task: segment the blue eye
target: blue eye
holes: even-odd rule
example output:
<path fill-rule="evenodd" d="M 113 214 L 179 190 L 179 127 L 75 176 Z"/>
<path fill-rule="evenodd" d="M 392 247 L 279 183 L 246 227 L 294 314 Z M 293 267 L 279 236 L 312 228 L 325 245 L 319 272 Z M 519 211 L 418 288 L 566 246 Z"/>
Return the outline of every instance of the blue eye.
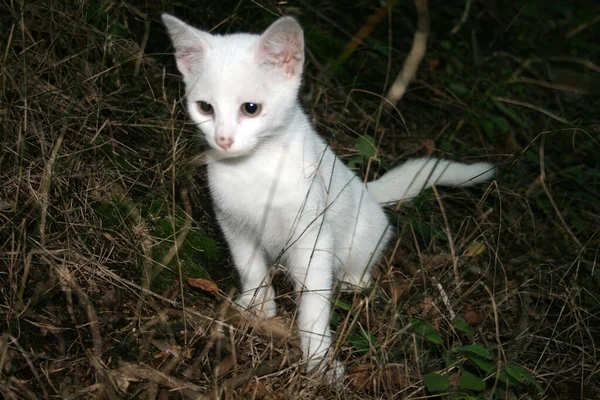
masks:
<path fill-rule="evenodd" d="M 262 110 L 262 106 L 260 104 L 248 102 L 243 104 L 242 103 L 241 110 L 246 116 L 250 117 L 254 117 L 258 115 L 261 111 Z"/>
<path fill-rule="evenodd" d="M 199 101 L 197 102 L 198 106 L 198 109 L 202 114 L 209 115 L 213 114 L 213 108 L 211 104 L 207 102 L 203 101 Z"/>

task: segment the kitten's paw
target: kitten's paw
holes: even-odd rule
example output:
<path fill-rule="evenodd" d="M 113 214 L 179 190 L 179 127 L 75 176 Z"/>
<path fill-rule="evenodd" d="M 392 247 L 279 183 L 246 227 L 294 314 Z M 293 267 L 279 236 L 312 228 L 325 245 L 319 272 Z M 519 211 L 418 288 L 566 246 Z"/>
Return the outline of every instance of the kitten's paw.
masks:
<path fill-rule="evenodd" d="M 316 358 L 308 361 L 307 370 L 309 373 L 317 375 L 326 383 L 332 386 L 340 386 L 343 384 L 346 370 L 342 362 L 338 360 L 331 360 L 327 358 Z"/>
<path fill-rule="evenodd" d="M 237 296 L 237 298 L 234 301 L 234 305 L 239 309 L 248 312 L 256 318 L 259 319 L 264 319 L 276 316 L 276 305 L 273 299 L 263 300 L 265 301 L 259 301 L 254 295 L 248 294 Z"/>

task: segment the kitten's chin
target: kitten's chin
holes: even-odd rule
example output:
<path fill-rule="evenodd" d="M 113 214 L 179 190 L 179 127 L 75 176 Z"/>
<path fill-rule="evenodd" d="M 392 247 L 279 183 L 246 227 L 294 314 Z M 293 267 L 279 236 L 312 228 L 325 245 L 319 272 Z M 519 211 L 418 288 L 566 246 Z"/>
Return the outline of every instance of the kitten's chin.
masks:
<path fill-rule="evenodd" d="M 215 144 L 209 143 L 213 157 L 219 159 L 228 159 L 242 157 L 246 156 L 252 153 L 254 148 L 250 147 L 237 148 L 234 146 L 225 150 L 221 148 Z"/>

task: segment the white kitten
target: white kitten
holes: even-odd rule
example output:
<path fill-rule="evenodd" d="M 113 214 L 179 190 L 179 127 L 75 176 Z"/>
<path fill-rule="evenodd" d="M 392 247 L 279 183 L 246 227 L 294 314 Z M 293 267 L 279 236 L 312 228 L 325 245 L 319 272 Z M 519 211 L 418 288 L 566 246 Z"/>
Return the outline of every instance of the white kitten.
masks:
<path fill-rule="evenodd" d="M 196 29 L 169 15 L 163 14 L 163 19 L 176 50 L 177 66 L 185 81 L 187 109 L 212 148 L 213 160 L 208 166 L 208 178 L 218 220 L 228 241 L 244 289 L 235 302 L 262 318 L 276 315 L 273 289 L 270 284 L 269 267 L 274 260 L 281 260 L 295 284 L 299 297 L 298 325 L 304 357 L 308 360 L 308 371 L 326 371 L 332 339 L 328 323 L 331 309 L 330 297 L 334 278 L 357 286 L 369 284 L 371 269 L 378 261 L 391 236 L 387 218 L 380 204 L 413 197 L 431 185 L 469 185 L 491 179 L 495 168 L 486 162 L 469 165 L 434 159 L 411 160 L 366 185 L 336 157 L 323 139 L 317 135 L 299 104 L 298 95 L 304 60 L 303 31 L 295 19 L 287 17 L 277 20 L 261 35 L 245 34 L 215 35 Z M 328 378 L 342 377 L 344 369 L 336 362 Z"/>

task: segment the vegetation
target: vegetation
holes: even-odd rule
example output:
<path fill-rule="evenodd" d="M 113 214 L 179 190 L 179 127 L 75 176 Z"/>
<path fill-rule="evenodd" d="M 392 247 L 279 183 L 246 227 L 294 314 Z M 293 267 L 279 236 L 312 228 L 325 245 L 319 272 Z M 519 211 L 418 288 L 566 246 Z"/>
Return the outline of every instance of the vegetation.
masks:
<path fill-rule="evenodd" d="M 1 2 L 0 13 L 0 394 L 7 399 L 70 398 L 385 398 L 596 398 L 600 388 L 597 347 L 599 322 L 600 176 L 599 139 L 600 77 L 599 6 L 592 0 L 574 2 L 475 0 L 430 3 L 430 43 L 415 80 L 395 109 L 384 108 L 382 99 L 410 49 L 417 21 L 414 3 L 409 0 L 341 2 L 209 1 L 166 2 L 84 0 Z M 293 325 L 295 301 L 283 274 L 279 282 L 280 318 L 254 323 L 228 307 L 238 283 L 226 245 L 212 213 L 203 169 L 195 160 L 204 147 L 181 102 L 183 90 L 159 15 L 166 11 L 214 32 L 261 31 L 280 14 L 297 15 L 305 29 L 308 52 L 302 100 L 321 134 L 360 175 L 372 179 L 409 156 L 429 154 L 466 161 L 489 160 L 499 165 L 498 180 L 481 187 L 428 191 L 413 202 L 388 211 L 399 233 L 377 273 L 373 289 L 336 295 L 332 317 L 338 357 L 348 366 L 348 375 L 340 387 L 329 387 L 303 372 Z"/>

